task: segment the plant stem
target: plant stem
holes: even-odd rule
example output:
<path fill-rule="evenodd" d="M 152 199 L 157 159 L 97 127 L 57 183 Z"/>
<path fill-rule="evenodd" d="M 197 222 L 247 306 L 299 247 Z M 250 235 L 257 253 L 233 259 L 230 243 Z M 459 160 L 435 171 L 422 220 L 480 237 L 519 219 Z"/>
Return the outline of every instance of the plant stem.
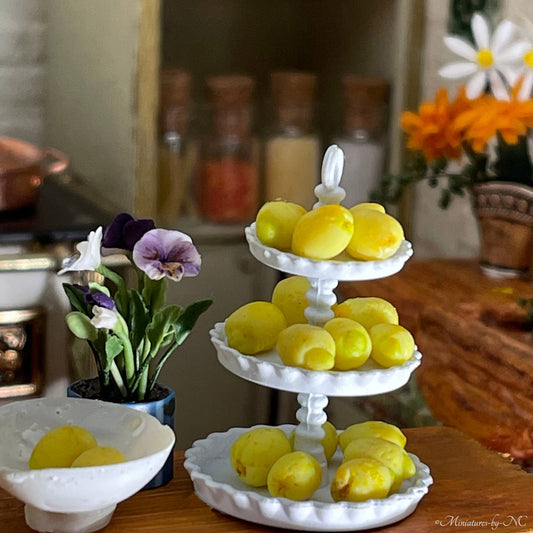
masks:
<path fill-rule="evenodd" d="M 122 376 L 115 362 L 113 362 L 110 370 L 114 380 L 123 397 L 126 398 L 127 396 L 127 390 L 122 378 Z"/>

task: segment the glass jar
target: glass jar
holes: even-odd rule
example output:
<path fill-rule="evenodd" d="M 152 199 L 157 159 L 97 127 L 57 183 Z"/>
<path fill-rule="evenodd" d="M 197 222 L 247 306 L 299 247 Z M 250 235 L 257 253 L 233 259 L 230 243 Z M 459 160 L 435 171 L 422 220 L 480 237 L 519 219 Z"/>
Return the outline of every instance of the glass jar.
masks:
<path fill-rule="evenodd" d="M 316 201 L 314 190 L 319 181 L 320 161 L 320 145 L 318 136 L 312 129 L 314 106 L 314 94 L 316 83 L 316 74 L 301 72 L 273 72 L 271 76 L 271 91 L 274 108 L 275 124 L 265 143 L 265 196 L 267 201 L 282 198 L 300 205 L 310 210 Z"/>
<path fill-rule="evenodd" d="M 343 150 L 345 157 L 344 171 L 342 176 L 341 185 L 346 190 L 346 196 L 342 204 L 349 208 L 357 203 L 368 202 L 372 193 L 378 186 L 384 170 L 386 154 L 386 143 L 385 139 L 389 92 L 389 84 L 384 80 L 380 78 L 363 77 L 354 75 L 348 75 L 343 78 L 344 92 L 344 132 L 333 141 Z"/>
<path fill-rule="evenodd" d="M 197 142 L 190 132 L 190 126 L 192 115 L 192 109 L 191 88 L 192 84 L 191 75 L 186 71 L 179 69 L 167 69 L 162 71 L 160 78 L 159 148 L 158 213 L 165 223 L 172 223 L 179 215 L 193 214 L 195 204 L 192 197 L 192 183 L 197 157 Z"/>
<path fill-rule="evenodd" d="M 255 81 L 250 77 L 242 75 L 211 76 L 206 82 L 210 92 L 211 114 L 212 123 L 210 132 L 202 141 L 196 187 L 198 209 L 201 216 L 208 220 L 224 223 L 245 222 L 253 220 L 258 209 L 259 193 L 259 142 L 252 132 L 253 109 L 252 104 L 252 93 Z"/>

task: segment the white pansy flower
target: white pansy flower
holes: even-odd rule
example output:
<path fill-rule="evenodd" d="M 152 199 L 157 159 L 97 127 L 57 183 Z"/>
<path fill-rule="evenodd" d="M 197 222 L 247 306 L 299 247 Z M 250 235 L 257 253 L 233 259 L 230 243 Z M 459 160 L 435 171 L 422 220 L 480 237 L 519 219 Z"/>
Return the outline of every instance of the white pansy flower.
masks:
<path fill-rule="evenodd" d="M 80 254 L 79 256 L 74 256 L 68 259 L 61 270 L 57 273 L 60 275 L 68 271 L 94 271 L 101 263 L 101 254 L 102 228 L 101 226 L 95 231 L 90 231 L 87 241 L 83 241 L 77 244 L 76 248 Z"/>
<path fill-rule="evenodd" d="M 475 46 L 460 37 L 448 35 L 444 39 L 445 45 L 453 52 L 465 60 L 447 64 L 439 70 L 439 75 L 445 78 L 456 79 L 469 77 L 466 87 L 466 96 L 471 99 L 480 96 L 483 92 L 488 81 L 495 97 L 504 100 L 508 100 L 509 96 L 502 78 L 504 75 L 508 80 L 513 74 L 513 66 L 520 57 L 523 49 L 521 43 L 512 43 L 511 40 L 517 28 L 510 20 L 503 20 L 496 28 L 491 37 L 487 20 L 480 13 L 475 13 L 472 18 L 471 25 Z"/>
<path fill-rule="evenodd" d="M 117 313 L 113 308 L 113 310 L 98 306 L 93 306 L 92 311 L 94 316 L 90 321 L 93 326 L 98 329 L 113 329 L 117 323 L 118 317 Z"/>

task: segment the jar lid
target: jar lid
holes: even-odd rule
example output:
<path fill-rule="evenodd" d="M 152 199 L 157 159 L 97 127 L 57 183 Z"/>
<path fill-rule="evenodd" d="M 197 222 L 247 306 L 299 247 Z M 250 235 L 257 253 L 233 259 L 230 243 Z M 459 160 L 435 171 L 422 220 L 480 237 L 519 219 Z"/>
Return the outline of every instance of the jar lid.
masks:
<path fill-rule="evenodd" d="M 390 85 L 385 79 L 377 77 L 361 76 L 352 74 L 348 74 L 342 78 L 344 89 L 344 95 L 347 106 L 361 107 L 376 106 L 383 106 L 387 105 L 389 98 Z"/>
<path fill-rule="evenodd" d="M 309 72 L 291 71 L 279 71 L 271 73 L 271 88 L 273 97 L 276 104 L 284 103 L 301 102 L 309 103 L 313 100 L 317 77 L 315 74 Z"/>
<path fill-rule="evenodd" d="M 235 107 L 248 104 L 250 103 L 255 83 L 253 78 L 249 76 L 236 74 L 234 75 L 224 75 L 212 76 L 207 79 L 207 86 L 211 93 L 211 101 L 216 108 L 220 108 Z"/>
<path fill-rule="evenodd" d="M 188 71 L 178 68 L 166 68 L 168 69 L 163 69 L 160 75 L 160 90 L 161 106 L 164 107 L 167 105 L 185 105 L 190 102 L 191 94 L 192 79 L 191 75 Z"/>

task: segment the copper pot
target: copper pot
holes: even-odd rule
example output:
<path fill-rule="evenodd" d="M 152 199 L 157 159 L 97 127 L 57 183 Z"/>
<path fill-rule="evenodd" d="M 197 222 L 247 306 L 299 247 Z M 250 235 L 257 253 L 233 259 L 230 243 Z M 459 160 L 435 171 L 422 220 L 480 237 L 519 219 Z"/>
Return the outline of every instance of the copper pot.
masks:
<path fill-rule="evenodd" d="M 35 206 L 37 201 L 39 190 L 45 177 L 64 172 L 70 164 L 66 155 L 59 151 L 51 148 L 40 148 L 30 143 L 17 139 L 5 137 L 0 137 L 0 212 Z"/>

